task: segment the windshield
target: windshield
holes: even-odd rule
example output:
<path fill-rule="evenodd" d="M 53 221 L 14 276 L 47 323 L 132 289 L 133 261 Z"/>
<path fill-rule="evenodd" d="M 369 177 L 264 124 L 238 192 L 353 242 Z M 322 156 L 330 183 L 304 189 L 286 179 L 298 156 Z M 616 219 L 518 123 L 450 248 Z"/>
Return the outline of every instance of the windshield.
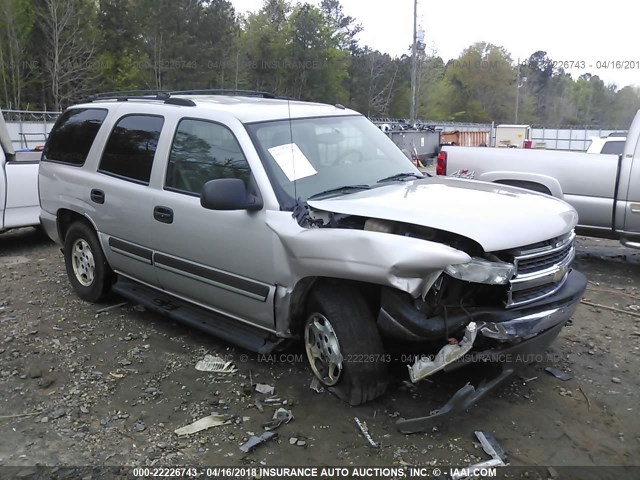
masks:
<path fill-rule="evenodd" d="M 404 179 L 401 174 L 422 175 L 412 163 L 385 134 L 363 116 L 342 116 L 298 119 L 258 123 L 247 125 L 283 207 L 292 208 L 296 198 L 303 201 L 323 193 L 336 195 L 381 186 L 377 182 L 387 179 L 391 181 Z"/>

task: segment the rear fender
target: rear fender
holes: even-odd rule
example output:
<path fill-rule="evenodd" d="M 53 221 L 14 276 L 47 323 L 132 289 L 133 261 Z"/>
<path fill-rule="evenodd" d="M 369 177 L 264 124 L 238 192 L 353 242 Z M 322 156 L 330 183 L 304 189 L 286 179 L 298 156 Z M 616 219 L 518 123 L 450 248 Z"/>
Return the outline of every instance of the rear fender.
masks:
<path fill-rule="evenodd" d="M 493 171 L 489 172 L 483 173 L 475 177 L 476 180 L 491 182 L 498 182 L 507 184 L 510 181 L 518 181 L 529 182 L 541 185 L 547 188 L 553 197 L 564 199 L 564 195 L 560 184 L 556 178 L 550 176 L 534 173 L 506 171 Z"/>

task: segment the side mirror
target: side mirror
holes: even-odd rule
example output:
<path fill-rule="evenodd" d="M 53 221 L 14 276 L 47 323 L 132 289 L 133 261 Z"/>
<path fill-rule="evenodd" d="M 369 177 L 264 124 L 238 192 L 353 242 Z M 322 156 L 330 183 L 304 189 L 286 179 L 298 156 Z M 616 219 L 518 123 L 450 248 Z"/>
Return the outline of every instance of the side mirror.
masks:
<path fill-rule="evenodd" d="M 235 178 L 222 178 L 208 181 L 203 187 L 200 197 L 200 204 L 206 209 L 227 211 L 234 210 L 246 210 L 253 211 L 262 209 L 263 205 L 262 199 L 256 196 L 247 193 L 246 187 L 243 180 Z"/>

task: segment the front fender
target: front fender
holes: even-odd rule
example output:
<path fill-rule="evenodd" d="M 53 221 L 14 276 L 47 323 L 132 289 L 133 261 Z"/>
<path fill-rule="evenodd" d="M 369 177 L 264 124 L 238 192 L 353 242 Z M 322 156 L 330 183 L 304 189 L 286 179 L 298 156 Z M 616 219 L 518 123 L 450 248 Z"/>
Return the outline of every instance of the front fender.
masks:
<path fill-rule="evenodd" d="M 448 265 L 470 262 L 469 255 L 446 245 L 415 238 L 385 233 L 353 229 L 327 228 L 301 228 L 288 212 L 267 212 L 266 223 L 280 239 L 279 245 L 273 255 L 276 273 L 276 283 L 284 288 L 288 294 L 281 290 L 281 307 L 287 304 L 287 297 L 300 280 L 309 277 L 328 277 L 370 283 L 394 288 L 408 293 L 415 298 L 425 293 Z M 279 318 L 280 327 L 284 327 L 288 319 Z M 278 317 L 287 310 L 276 307 Z"/>
<path fill-rule="evenodd" d="M 286 263 L 286 268 L 282 272 L 289 280 L 285 283 L 289 285 L 292 276 L 297 279 L 314 276 L 340 278 L 368 282 L 393 287 L 411 294 L 414 298 L 422 293 L 426 283 L 434 273 L 440 274 L 446 266 L 470 261 L 469 255 L 446 245 L 415 238 L 385 233 L 353 229 L 327 228 L 302 228 L 285 212 L 270 212 L 267 216 L 267 224 L 280 239 L 283 250 L 282 261 Z"/>

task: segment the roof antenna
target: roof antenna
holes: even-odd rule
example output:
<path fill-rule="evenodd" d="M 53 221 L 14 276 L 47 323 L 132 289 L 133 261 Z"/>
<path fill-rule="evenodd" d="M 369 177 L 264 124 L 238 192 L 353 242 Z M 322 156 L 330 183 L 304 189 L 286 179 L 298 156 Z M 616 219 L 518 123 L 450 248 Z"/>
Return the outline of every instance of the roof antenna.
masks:
<path fill-rule="evenodd" d="M 287 99 L 288 114 L 289 118 L 290 139 L 291 155 L 293 176 L 294 180 L 293 179 L 294 187 L 294 202 L 296 203 L 298 202 L 297 191 L 297 178 L 295 172 L 295 159 L 294 148 L 293 135 L 291 114 L 290 103 L 290 99 Z"/>

